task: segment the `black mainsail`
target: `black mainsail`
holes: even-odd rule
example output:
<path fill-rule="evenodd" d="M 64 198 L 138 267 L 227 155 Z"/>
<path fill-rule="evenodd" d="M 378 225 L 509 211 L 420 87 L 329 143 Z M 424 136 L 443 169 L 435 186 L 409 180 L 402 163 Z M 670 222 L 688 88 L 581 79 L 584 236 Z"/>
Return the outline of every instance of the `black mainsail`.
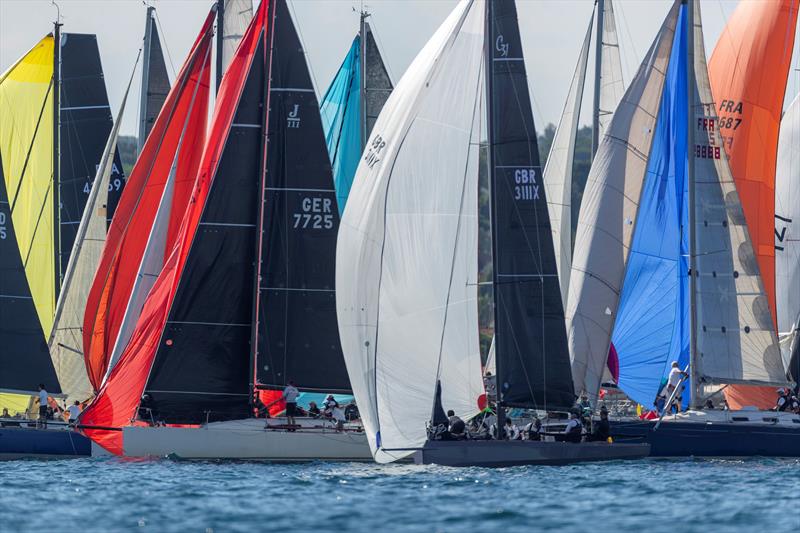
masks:
<path fill-rule="evenodd" d="M 137 153 L 141 152 L 143 146 L 161 110 L 170 90 L 170 84 L 155 17 L 155 8 L 148 5 L 146 13 L 146 26 L 143 52 L 144 56 L 142 76 L 142 85 Z"/>
<path fill-rule="evenodd" d="M 277 0 L 276 5 L 269 96 L 270 107 L 265 191 L 263 196 L 258 297 L 256 301 L 254 356 L 256 387 L 280 388 L 292 379 L 302 390 L 349 391 L 350 387 L 340 344 L 335 305 L 335 255 L 339 217 L 332 174 L 316 96 L 302 48 L 285 0 Z"/>
<path fill-rule="evenodd" d="M 543 185 L 536 133 L 532 113 L 515 3 L 509 0 L 490 0 L 487 4 L 487 86 L 490 175 L 492 206 L 493 276 L 498 393 L 504 406 L 549 409 L 570 408 L 574 402 L 574 397 L 562 302 L 547 204 Z"/>
<path fill-rule="evenodd" d="M 364 109 L 364 115 L 363 126 L 365 130 L 363 137 L 362 147 L 365 146 L 380 112 L 392 92 L 393 86 L 375 39 L 372 29 L 366 18 L 362 14 L 362 28 L 360 33 L 363 51 L 362 58 L 363 65 L 362 74 L 363 93 L 362 98 Z"/>

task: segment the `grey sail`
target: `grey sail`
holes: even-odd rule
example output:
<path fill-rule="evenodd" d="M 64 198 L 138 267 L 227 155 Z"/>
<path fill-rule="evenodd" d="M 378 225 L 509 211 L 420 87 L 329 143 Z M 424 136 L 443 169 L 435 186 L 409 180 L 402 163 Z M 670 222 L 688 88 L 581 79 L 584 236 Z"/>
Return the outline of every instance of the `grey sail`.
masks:
<path fill-rule="evenodd" d="M 365 139 L 369 137 L 373 127 L 386 101 L 392 92 L 393 86 L 379 50 L 369 23 L 364 21 L 364 45 L 365 49 L 364 58 L 364 79 Z"/>
<path fill-rule="evenodd" d="M 142 89 L 140 105 L 140 120 L 137 152 L 139 154 L 162 108 L 170 89 L 170 84 L 156 21 L 154 17 L 154 8 L 149 7 L 147 12 L 145 36 L 145 45 L 143 49 L 144 56 L 142 78 Z"/>

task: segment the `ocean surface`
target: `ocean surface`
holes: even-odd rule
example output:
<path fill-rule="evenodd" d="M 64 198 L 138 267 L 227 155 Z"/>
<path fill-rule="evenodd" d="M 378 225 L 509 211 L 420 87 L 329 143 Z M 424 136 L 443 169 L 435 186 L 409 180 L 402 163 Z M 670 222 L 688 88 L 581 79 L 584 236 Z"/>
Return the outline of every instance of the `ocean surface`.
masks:
<path fill-rule="evenodd" d="M 520 467 L 504 469 L 459 469 L 428 466 L 318 463 L 289 465 L 227 462 L 134 461 L 111 458 L 95 458 L 74 460 L 0 462 L 0 531 L 156 531 L 160 532 L 293 531 L 333 531 L 506 532 L 544 530 L 572 531 L 729 532 L 800 532 L 800 461 L 771 459 L 725 460 L 698 459 L 603 463 L 563 467 Z"/>

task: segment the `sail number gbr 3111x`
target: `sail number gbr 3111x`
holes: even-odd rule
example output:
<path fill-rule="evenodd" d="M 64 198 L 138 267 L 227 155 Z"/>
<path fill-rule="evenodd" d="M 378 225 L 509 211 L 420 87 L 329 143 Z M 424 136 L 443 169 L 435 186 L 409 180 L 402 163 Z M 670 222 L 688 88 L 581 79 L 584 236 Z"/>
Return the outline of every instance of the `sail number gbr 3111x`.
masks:
<path fill-rule="evenodd" d="M 537 179 L 537 168 L 513 168 L 514 194 L 514 200 L 519 201 L 532 201 L 539 200 L 540 192 L 540 184 Z"/>

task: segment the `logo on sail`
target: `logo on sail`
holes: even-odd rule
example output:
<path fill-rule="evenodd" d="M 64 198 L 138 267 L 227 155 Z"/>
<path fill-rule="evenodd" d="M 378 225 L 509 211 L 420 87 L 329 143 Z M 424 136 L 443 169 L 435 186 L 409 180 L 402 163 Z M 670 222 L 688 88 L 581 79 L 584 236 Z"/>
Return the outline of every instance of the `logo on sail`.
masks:
<path fill-rule="evenodd" d="M 300 127 L 301 120 L 299 116 L 299 104 L 294 104 L 292 111 L 288 114 L 287 119 L 287 127 L 290 128 L 295 129 Z"/>
<path fill-rule="evenodd" d="M 501 57 L 507 57 L 509 50 L 509 44 L 505 42 L 502 34 L 497 36 L 495 48 L 499 52 Z"/>

